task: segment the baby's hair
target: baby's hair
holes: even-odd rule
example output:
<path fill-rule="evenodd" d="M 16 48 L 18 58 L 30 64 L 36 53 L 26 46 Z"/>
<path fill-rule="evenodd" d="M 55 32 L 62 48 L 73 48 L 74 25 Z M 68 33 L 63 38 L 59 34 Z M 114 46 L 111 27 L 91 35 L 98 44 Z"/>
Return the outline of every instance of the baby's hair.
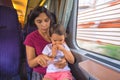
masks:
<path fill-rule="evenodd" d="M 63 25 L 59 24 L 54 24 L 50 27 L 49 32 L 49 34 L 51 38 L 52 34 L 65 35 L 66 37 L 66 32 Z"/>

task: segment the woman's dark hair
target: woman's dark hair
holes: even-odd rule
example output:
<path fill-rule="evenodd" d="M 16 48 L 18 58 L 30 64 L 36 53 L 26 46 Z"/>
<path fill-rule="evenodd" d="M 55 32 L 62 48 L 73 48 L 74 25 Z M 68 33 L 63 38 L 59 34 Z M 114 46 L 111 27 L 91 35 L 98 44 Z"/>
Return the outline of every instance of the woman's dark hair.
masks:
<path fill-rule="evenodd" d="M 50 25 L 54 23 L 53 22 L 51 12 L 48 12 L 50 11 L 43 6 L 38 6 L 36 7 L 31 11 L 29 15 L 28 22 L 31 26 L 32 26 L 36 25 L 34 23 L 35 18 L 39 16 L 39 14 L 44 12 L 50 19 L 51 23 L 50 21 Z"/>
<path fill-rule="evenodd" d="M 52 18 L 53 23 L 51 24 L 56 24 L 57 23 L 57 19 L 55 14 L 51 12 Z"/>
<path fill-rule="evenodd" d="M 63 25 L 59 24 L 53 24 L 51 27 L 50 25 L 49 34 L 51 38 L 52 34 L 65 35 L 66 37 L 66 32 Z"/>

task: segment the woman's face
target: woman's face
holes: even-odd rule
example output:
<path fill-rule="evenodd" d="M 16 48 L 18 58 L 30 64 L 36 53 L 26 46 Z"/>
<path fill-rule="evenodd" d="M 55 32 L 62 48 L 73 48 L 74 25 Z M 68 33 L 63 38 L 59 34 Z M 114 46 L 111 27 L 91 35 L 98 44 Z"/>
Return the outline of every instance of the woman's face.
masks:
<path fill-rule="evenodd" d="M 47 32 L 50 26 L 50 18 L 44 13 L 40 13 L 38 17 L 36 17 L 35 22 L 35 23 L 37 27 L 40 32 Z"/>

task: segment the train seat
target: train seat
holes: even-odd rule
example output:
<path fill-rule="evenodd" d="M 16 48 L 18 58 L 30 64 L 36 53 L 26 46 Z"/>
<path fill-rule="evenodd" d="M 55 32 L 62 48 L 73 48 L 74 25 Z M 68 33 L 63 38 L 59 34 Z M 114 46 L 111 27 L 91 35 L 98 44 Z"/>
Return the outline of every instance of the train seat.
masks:
<path fill-rule="evenodd" d="M 21 43 L 20 34 L 21 36 L 20 30 L 21 32 L 20 27 L 20 25 L 18 19 L 18 18 L 16 10 L 10 7 L 2 6 L 0 6 L 0 80 L 11 80 L 11 79 L 19 74 L 20 67 L 20 63 L 21 49 Z M 17 80 L 19 80 L 18 78 Z"/>

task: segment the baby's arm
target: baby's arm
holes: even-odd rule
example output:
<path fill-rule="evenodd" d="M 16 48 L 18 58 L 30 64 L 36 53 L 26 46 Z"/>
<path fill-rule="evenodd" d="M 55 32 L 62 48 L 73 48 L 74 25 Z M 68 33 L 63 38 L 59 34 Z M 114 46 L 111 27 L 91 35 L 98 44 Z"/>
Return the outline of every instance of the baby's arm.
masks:
<path fill-rule="evenodd" d="M 57 46 L 56 45 L 52 45 L 52 55 L 49 57 L 55 58 L 57 50 Z"/>
<path fill-rule="evenodd" d="M 57 45 L 59 50 L 61 50 L 62 51 L 64 55 L 66 60 L 70 63 L 73 64 L 74 62 L 74 57 L 70 50 L 65 49 L 63 46 L 64 45 Z"/>

